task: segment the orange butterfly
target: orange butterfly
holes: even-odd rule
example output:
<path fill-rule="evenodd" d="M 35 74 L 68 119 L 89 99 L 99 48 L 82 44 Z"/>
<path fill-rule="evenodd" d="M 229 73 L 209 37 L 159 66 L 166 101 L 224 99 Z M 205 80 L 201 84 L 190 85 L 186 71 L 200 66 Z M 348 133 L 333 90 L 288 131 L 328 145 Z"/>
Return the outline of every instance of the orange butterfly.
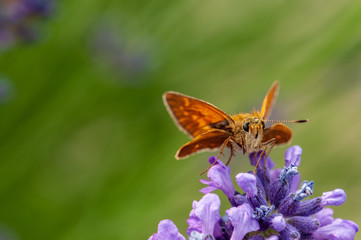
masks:
<path fill-rule="evenodd" d="M 229 147 L 231 151 L 227 164 L 228 165 L 234 153 L 234 150 L 240 150 L 244 153 L 251 153 L 256 151 L 263 150 L 255 168 L 256 170 L 260 159 L 265 153 L 268 146 L 270 147 L 266 155 L 267 156 L 275 145 L 285 144 L 291 140 L 292 134 L 291 130 L 280 122 L 305 122 L 308 120 L 288 121 L 280 121 L 268 120 L 271 111 L 278 93 L 279 84 L 277 80 L 271 87 L 263 101 L 261 111 L 255 111 L 252 113 L 241 113 L 230 116 L 211 104 L 201 100 L 175 92 L 166 92 L 163 96 L 164 103 L 169 113 L 178 127 L 193 139 L 181 147 L 176 154 L 176 159 L 181 159 L 202 151 L 221 149 L 219 156 L 222 154 L 225 147 Z M 279 122 L 266 129 L 265 122 Z M 201 173 L 206 172 L 208 169 Z"/>

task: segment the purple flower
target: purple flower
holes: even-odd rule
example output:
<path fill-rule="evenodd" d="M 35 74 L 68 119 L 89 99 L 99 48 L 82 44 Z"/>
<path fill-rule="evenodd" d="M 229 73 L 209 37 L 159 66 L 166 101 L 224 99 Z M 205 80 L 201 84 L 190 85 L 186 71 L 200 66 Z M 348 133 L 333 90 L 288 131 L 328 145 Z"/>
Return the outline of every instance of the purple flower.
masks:
<path fill-rule="evenodd" d="M 341 189 L 336 189 L 332 191 L 323 193 L 322 196 L 311 198 L 315 185 L 314 181 L 304 181 L 299 187 L 300 177 L 298 169 L 302 149 L 298 146 L 293 146 L 286 151 L 284 168 L 280 170 L 272 170 L 268 167 L 274 164 L 267 165 L 263 172 L 263 165 L 258 170 L 256 175 L 249 173 L 240 173 L 236 175 L 235 180 L 244 193 L 240 193 L 234 186 L 230 174 L 230 168 L 224 165 L 219 159 L 208 173 L 209 180 L 201 180 L 201 182 L 208 185 L 200 191 L 206 193 L 199 202 L 193 201 L 193 209 L 188 220 L 189 227 L 187 233 L 191 240 L 279 240 L 299 239 L 310 240 L 322 240 L 326 239 L 337 240 L 352 240 L 358 230 L 357 224 L 351 221 L 333 218 L 333 210 L 325 207 L 330 205 L 338 206 L 344 203 L 346 199 L 346 193 Z M 229 199 L 231 207 L 225 211 L 226 215 L 222 218 L 219 213 L 220 201 L 217 195 L 209 193 L 217 189 L 222 190 Z M 215 157 L 211 157 L 210 162 L 216 161 Z M 249 158 L 254 162 L 255 154 Z M 263 174 L 267 174 L 269 181 Z M 266 160 L 272 163 L 270 159 Z"/>
<path fill-rule="evenodd" d="M 324 208 L 319 212 L 315 214 L 315 216 L 319 221 L 322 227 L 323 226 L 328 225 L 334 221 L 333 214 L 333 209 L 329 208 Z"/>
<path fill-rule="evenodd" d="M 286 227 L 286 222 L 283 216 L 281 215 L 282 214 L 278 215 L 272 218 L 270 227 L 275 230 L 279 232 L 283 231 Z"/>
<path fill-rule="evenodd" d="M 205 184 L 209 185 L 208 186 L 200 190 L 202 193 L 206 194 L 218 189 L 222 190 L 231 202 L 233 202 L 233 198 L 235 193 L 235 189 L 233 185 L 232 181 L 230 177 L 230 173 L 231 171 L 229 167 L 224 165 L 221 161 L 212 156 L 208 159 L 211 164 L 215 161 L 217 161 L 212 168 L 208 171 L 207 175 L 210 180 L 200 179 L 201 183 Z"/>
<path fill-rule="evenodd" d="M 357 231 L 358 233 L 358 228 L 357 224 L 349 220 L 336 219 L 336 220 L 331 223 L 321 227 L 314 232 L 312 233 L 312 237 L 316 240 L 326 240 L 330 239 L 335 240 L 353 240 L 356 233 Z"/>
<path fill-rule="evenodd" d="M 251 206 L 246 203 L 242 205 L 237 207 L 233 207 L 225 212 L 228 216 L 234 229 L 232 235 L 230 239 L 233 240 L 243 239 L 246 234 L 250 232 L 255 231 L 259 229 L 259 224 L 257 220 L 252 217 L 253 210 Z"/>
<path fill-rule="evenodd" d="M 160 221 L 158 225 L 158 229 L 157 233 L 153 234 L 148 240 L 174 240 L 185 240 L 185 238 L 178 232 L 178 228 L 175 225 L 171 220 L 166 219 L 161 221 Z"/>
<path fill-rule="evenodd" d="M 338 206 L 342 204 L 346 201 L 346 195 L 343 189 L 336 189 L 330 192 L 326 192 L 322 194 L 320 205 L 322 207 L 328 206 L 329 205 Z"/>
<path fill-rule="evenodd" d="M 357 224 L 349 220 L 335 219 L 333 217 L 333 210 L 329 208 L 325 208 L 316 214 L 315 213 L 315 217 L 320 223 L 322 226 L 312 233 L 313 238 L 317 240 L 335 239 L 336 240 L 350 240 L 354 239 L 356 232 L 358 232 L 358 228 Z"/>
<path fill-rule="evenodd" d="M 187 231 L 189 235 L 193 231 L 197 231 L 207 236 L 213 236 L 216 224 L 220 219 L 219 208 L 220 210 L 220 200 L 217 194 L 209 193 L 204 195 L 199 202 L 193 201 L 193 209 L 190 214 L 190 218 L 188 220 L 189 227 Z"/>
<path fill-rule="evenodd" d="M 296 145 L 287 149 L 285 153 L 285 166 L 288 167 L 291 165 L 289 164 L 293 164 L 298 167 L 300 165 L 301 159 L 302 149 L 300 146 Z"/>
<path fill-rule="evenodd" d="M 249 157 L 251 165 L 255 166 L 257 162 L 258 161 L 262 151 L 260 151 L 258 152 L 249 154 Z M 266 162 L 266 166 L 268 169 L 272 169 L 275 165 L 275 164 L 269 156 L 268 155 Z M 258 168 L 263 168 L 264 163 L 265 159 L 265 153 L 260 160 L 260 162 L 258 166 Z"/>
<path fill-rule="evenodd" d="M 248 173 L 239 173 L 236 177 L 236 181 L 238 184 L 246 194 L 249 197 L 254 197 L 257 193 L 258 192 L 256 184 L 257 180 L 255 175 Z"/>

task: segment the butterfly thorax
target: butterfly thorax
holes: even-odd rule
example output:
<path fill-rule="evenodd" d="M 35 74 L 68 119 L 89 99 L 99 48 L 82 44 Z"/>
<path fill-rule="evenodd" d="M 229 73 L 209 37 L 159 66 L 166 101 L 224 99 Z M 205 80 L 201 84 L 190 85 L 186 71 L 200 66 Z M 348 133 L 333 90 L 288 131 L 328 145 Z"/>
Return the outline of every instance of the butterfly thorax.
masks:
<path fill-rule="evenodd" d="M 262 137 L 265 126 L 264 122 L 259 112 L 255 112 L 251 113 L 242 113 L 231 116 L 235 123 L 235 127 L 233 128 L 233 132 L 232 134 L 237 145 L 242 149 L 243 153 L 250 153 L 258 150 L 261 145 Z"/>

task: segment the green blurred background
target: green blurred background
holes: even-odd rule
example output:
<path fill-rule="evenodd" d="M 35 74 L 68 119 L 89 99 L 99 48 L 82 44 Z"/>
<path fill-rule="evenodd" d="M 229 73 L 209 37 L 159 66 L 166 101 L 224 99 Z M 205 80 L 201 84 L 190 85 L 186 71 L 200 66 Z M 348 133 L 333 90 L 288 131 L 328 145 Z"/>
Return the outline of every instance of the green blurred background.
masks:
<path fill-rule="evenodd" d="M 0 75 L 12 84 L 11 96 L 0 105 L 0 231 L 10 239 L 146 239 L 157 230 L 157 223 L 164 218 L 172 219 L 184 235 L 187 227 L 186 221 L 193 201 L 201 199 L 199 175 L 208 165 L 207 159 L 212 153 L 204 153 L 176 162 L 174 154 L 189 138 L 178 130 L 164 108 L 161 96 L 167 90 L 178 91 L 211 102 L 229 114 L 259 109 L 264 96 L 274 80 L 280 80 L 280 92 L 271 119 L 310 119 L 310 123 L 289 125 L 294 131 L 293 143 L 303 147 L 302 162 L 300 169 L 302 179 L 316 181 L 314 197 L 340 187 L 349 195 L 346 204 L 335 208 L 335 217 L 350 219 L 360 224 L 361 170 L 360 138 L 361 132 L 361 1 L 340 1 L 221 1 L 215 0 L 147 1 L 79 0 L 75 1 L 58 1 L 55 15 L 44 23 L 42 39 L 34 44 L 17 46 L 0 54 Z M 231 161 L 232 175 L 250 169 L 247 157 L 239 154 Z M 272 150 L 271 156 L 278 166 L 282 166 L 285 146 Z M 229 208 L 227 201 L 222 198 L 222 210 Z"/>

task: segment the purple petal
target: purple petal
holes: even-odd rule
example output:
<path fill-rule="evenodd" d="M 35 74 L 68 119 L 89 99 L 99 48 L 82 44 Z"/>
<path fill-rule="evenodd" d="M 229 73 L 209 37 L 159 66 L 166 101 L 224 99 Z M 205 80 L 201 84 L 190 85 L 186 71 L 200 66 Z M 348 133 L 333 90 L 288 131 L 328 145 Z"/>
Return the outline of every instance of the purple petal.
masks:
<path fill-rule="evenodd" d="M 208 160 L 210 164 L 213 164 L 215 160 L 216 161 L 221 161 L 219 160 L 214 156 L 211 156 L 211 158 L 210 156 Z M 215 164 L 215 165 L 219 163 L 218 162 L 216 163 Z"/>
<path fill-rule="evenodd" d="M 250 232 L 258 230 L 260 227 L 258 221 L 252 218 L 253 209 L 252 208 L 248 203 L 246 203 L 242 205 L 237 207 L 233 207 L 225 212 L 228 216 L 234 228 L 232 235 L 230 240 L 236 240 L 243 239 L 246 234 Z"/>
<path fill-rule="evenodd" d="M 328 192 L 323 193 L 320 204 L 321 207 L 324 207 L 329 205 L 338 206 L 342 204 L 346 201 L 346 195 L 343 189 L 336 189 L 335 190 Z"/>
<path fill-rule="evenodd" d="M 173 222 L 170 220 L 166 219 L 161 221 L 160 221 L 158 225 L 158 232 L 154 234 L 147 240 L 168 240 L 172 239 L 177 240 L 185 240 L 185 238 L 179 233 L 177 228 Z"/>
<path fill-rule="evenodd" d="M 194 210 L 195 215 L 199 218 L 202 224 L 202 233 L 206 235 L 209 235 L 207 234 L 213 235 L 214 228 L 216 223 L 219 221 L 220 217 L 219 211 L 220 207 L 220 200 L 217 194 L 209 193 L 205 195 L 201 198 L 201 199 L 196 205 L 196 206 Z"/>
<path fill-rule="evenodd" d="M 349 220 L 336 219 L 333 223 L 321 227 L 315 231 L 312 235 L 315 240 L 326 240 L 330 239 L 335 240 L 353 240 L 355 236 L 356 232 L 358 232 L 358 225 L 355 223 Z"/>
<path fill-rule="evenodd" d="M 248 201 L 247 197 L 242 195 L 238 193 L 237 194 L 236 193 L 234 197 L 234 201 L 237 207 L 238 206 L 244 204 L 242 203 L 248 202 Z"/>
<path fill-rule="evenodd" d="M 277 215 L 279 216 L 275 216 L 271 221 L 271 227 L 278 232 L 279 232 L 283 231 L 286 227 L 286 222 L 282 215 Z"/>
<path fill-rule="evenodd" d="M 217 187 L 213 186 L 209 186 L 205 187 L 203 189 L 199 190 L 201 193 L 205 194 L 210 193 L 218 189 Z"/>
<path fill-rule="evenodd" d="M 257 185 L 256 187 L 257 180 L 255 175 L 248 173 L 239 173 L 236 177 L 236 181 L 237 183 L 247 195 L 249 197 L 254 197 L 257 193 Z"/>
<path fill-rule="evenodd" d="M 187 222 L 189 226 L 187 229 L 187 234 L 190 235 L 194 231 L 196 231 L 200 233 L 202 232 L 202 223 L 198 216 L 196 216 L 195 211 L 198 205 L 198 203 L 197 201 L 193 201 L 192 208 L 193 208 L 190 213 L 189 217 L 187 220 Z"/>
<path fill-rule="evenodd" d="M 230 168 L 226 166 L 219 160 L 217 160 L 217 163 L 212 167 L 210 169 L 207 174 L 207 175 L 210 180 L 206 180 L 202 179 L 201 182 L 205 184 L 209 185 L 209 187 L 204 188 L 200 191 L 205 194 L 211 192 L 217 189 L 219 189 L 223 191 L 232 203 L 235 190 L 230 175 Z M 210 162 L 215 160 L 215 157 L 211 157 L 209 160 Z"/>
<path fill-rule="evenodd" d="M 324 208 L 319 212 L 315 214 L 315 216 L 319 221 L 322 227 L 323 226 L 330 224 L 334 221 L 333 214 L 333 209 L 329 208 Z"/>
<path fill-rule="evenodd" d="M 291 164 L 293 164 L 297 166 L 297 167 L 300 165 L 301 159 L 300 155 L 302 154 L 302 149 L 300 146 L 296 145 L 291 147 L 290 147 L 286 150 L 285 155 L 285 166 L 287 167 Z"/>
<path fill-rule="evenodd" d="M 213 183 L 211 180 L 204 179 L 200 179 L 200 182 L 203 184 L 209 185 Z"/>

